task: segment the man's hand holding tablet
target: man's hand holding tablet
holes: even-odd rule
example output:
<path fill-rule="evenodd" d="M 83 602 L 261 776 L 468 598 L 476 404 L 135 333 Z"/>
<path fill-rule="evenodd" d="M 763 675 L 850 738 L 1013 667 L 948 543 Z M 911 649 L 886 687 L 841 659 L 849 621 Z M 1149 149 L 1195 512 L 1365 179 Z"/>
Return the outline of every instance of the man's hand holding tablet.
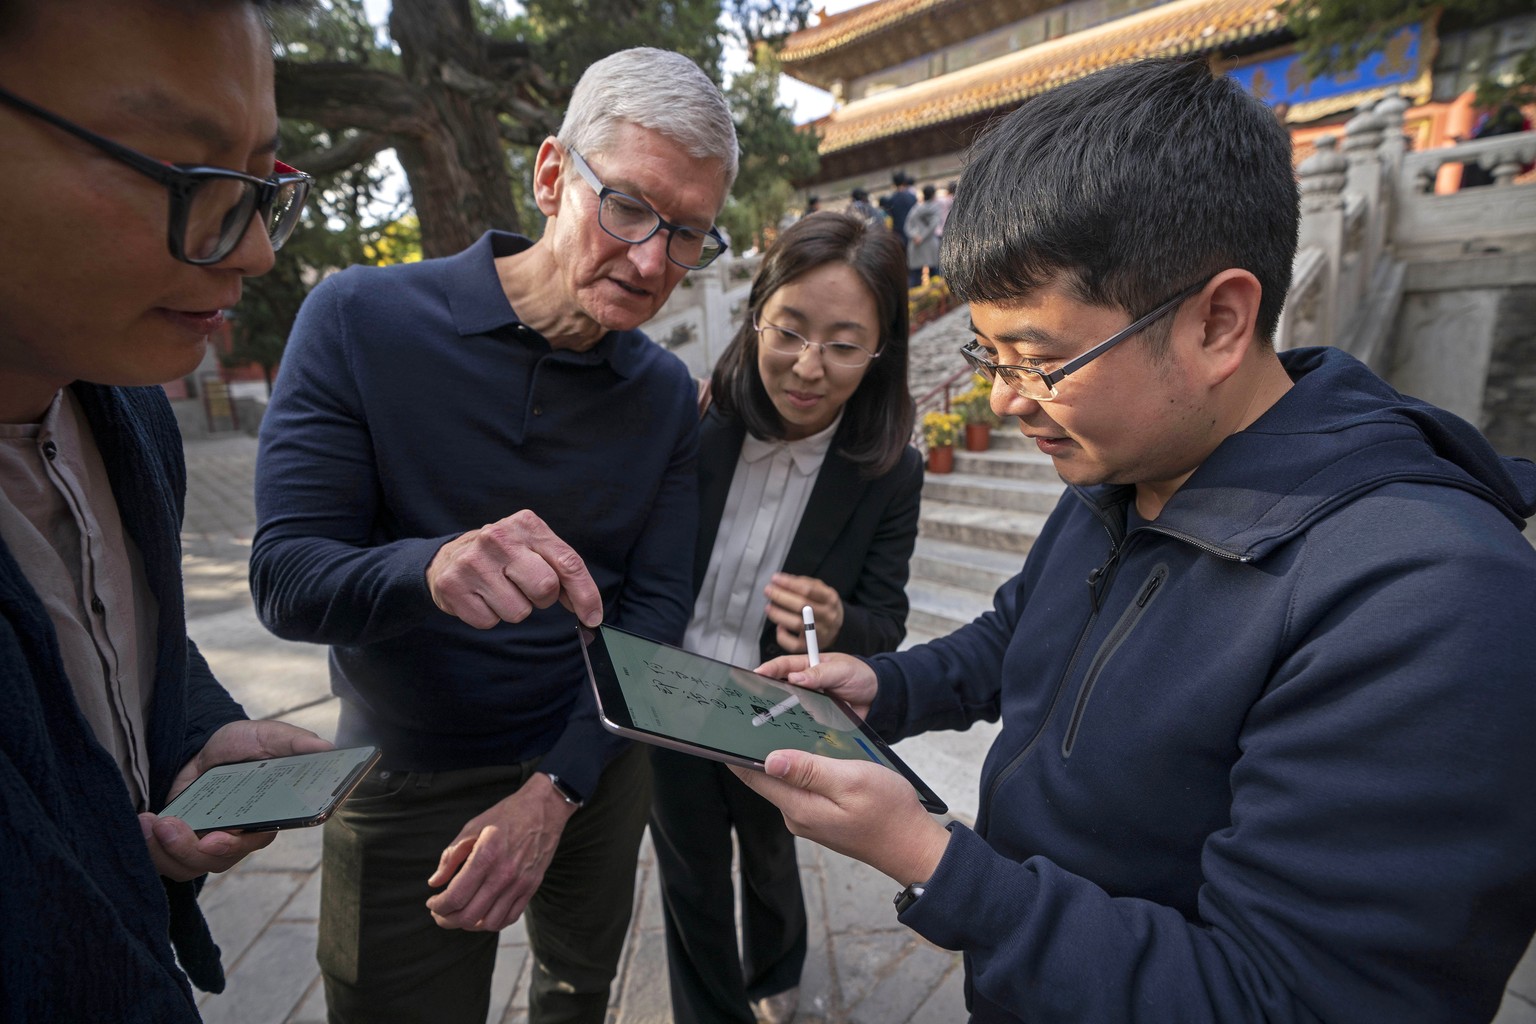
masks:
<path fill-rule="evenodd" d="M 748 786 L 780 809 L 790 832 L 875 867 L 903 886 L 929 879 L 938 867 L 951 834 L 922 807 L 910 785 L 893 773 L 873 763 L 830 758 L 787 748 L 769 754 L 763 773 L 731 765 L 731 770 Z M 757 673 L 840 698 L 863 719 L 873 702 L 877 684 L 873 670 L 862 659 L 830 653 L 815 666 L 803 655 L 784 655 L 756 668 Z"/>

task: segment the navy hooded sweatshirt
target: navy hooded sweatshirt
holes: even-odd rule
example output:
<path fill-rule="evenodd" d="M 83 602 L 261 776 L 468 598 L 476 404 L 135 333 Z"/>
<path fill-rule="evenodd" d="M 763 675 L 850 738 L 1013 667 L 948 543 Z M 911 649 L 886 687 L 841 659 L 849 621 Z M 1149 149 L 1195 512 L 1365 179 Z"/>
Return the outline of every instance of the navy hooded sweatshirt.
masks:
<path fill-rule="evenodd" d="M 892 739 L 1002 717 L 1002 729 L 985 762 L 975 831 L 956 824 L 939 870 L 900 920 L 940 946 L 965 951 L 968 1002 L 975 1022 L 1481 1022 L 1491 1019 L 1536 921 L 1536 551 L 1518 531 L 1536 507 L 1536 465 L 1499 457 L 1468 422 L 1400 394 L 1338 350 L 1302 349 L 1280 356 L 1296 385 L 1249 428 L 1225 440 L 1150 523 L 1131 516 L 1132 487 L 1070 488 L 1019 573 L 997 593 L 994 608 L 951 636 L 904 653 L 873 658 L 880 689 L 869 721 Z"/>

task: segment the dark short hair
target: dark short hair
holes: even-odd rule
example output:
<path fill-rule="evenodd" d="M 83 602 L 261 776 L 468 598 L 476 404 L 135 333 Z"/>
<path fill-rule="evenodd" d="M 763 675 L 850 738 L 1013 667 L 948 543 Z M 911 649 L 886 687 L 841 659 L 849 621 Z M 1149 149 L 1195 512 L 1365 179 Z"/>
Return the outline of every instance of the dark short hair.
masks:
<path fill-rule="evenodd" d="M 965 301 L 1008 302 L 1059 277 L 1083 301 L 1140 316 L 1178 292 L 1230 267 L 1252 272 L 1263 287 L 1256 333 L 1271 340 L 1286 296 L 1297 244 L 1299 198 L 1288 133 L 1268 108 L 1227 76 L 1217 75 L 1203 59 L 1184 57 L 1141 61 L 1106 69 L 1034 98 L 998 122 L 973 145 L 946 227 L 941 258 L 950 290 Z"/>
<path fill-rule="evenodd" d="M 929 200 L 933 199 L 937 191 L 935 186 L 931 184 L 925 184 L 922 189 L 922 195 L 924 200 Z"/>
<path fill-rule="evenodd" d="M 868 201 L 868 191 L 860 187 L 856 187 L 851 190 L 851 198 L 856 201 Z"/>
<path fill-rule="evenodd" d="M 890 231 L 872 226 L 864 219 L 829 211 L 810 214 L 782 232 L 767 253 L 751 289 L 740 327 L 714 368 L 710 387 L 715 406 L 723 415 L 740 417 L 750 432 L 761 439 L 783 438 L 783 424 L 765 389 L 758 368 L 758 336 L 753 323 L 771 296 L 785 285 L 822 266 L 838 262 L 852 268 L 872 293 L 880 325 L 879 353 L 845 407 L 843 423 L 838 433 L 841 454 L 858 465 L 865 478 L 879 477 L 896 466 L 911 436 L 915 410 L 908 388 L 908 332 L 907 271 L 904 245 Z"/>

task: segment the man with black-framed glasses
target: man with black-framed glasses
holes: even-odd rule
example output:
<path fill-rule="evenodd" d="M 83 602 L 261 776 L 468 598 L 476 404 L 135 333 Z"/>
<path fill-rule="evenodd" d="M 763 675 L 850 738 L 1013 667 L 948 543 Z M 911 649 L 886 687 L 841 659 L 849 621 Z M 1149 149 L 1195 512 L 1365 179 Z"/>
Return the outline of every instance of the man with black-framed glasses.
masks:
<path fill-rule="evenodd" d="M 314 289 L 299 315 L 262 429 L 251 581 L 260 617 L 281 636 L 332 645 L 332 684 L 342 700 L 338 740 L 377 742 L 384 762 L 325 829 L 319 957 L 332 1021 L 484 1022 L 499 931 L 526 916 L 533 958 L 529 1021 L 603 1021 L 631 909 L 637 851 L 649 808 L 649 759 L 598 726 L 574 626 L 603 620 L 680 643 L 693 605 L 691 553 L 696 525 L 697 390 L 684 364 L 640 332 L 687 273 L 710 264 L 726 247 L 715 222 L 736 172 L 735 129 L 718 87 L 682 55 L 641 47 L 596 62 L 579 81 L 560 132 L 538 148 L 532 194 L 547 219 L 538 241 L 494 230 L 457 256 L 384 269 L 352 268 Z"/>
<path fill-rule="evenodd" d="M 263 3 L 252 0 L 25 0 L 0 7 L 0 539 L 0 795 L 4 804 L 0 858 L 7 875 L 0 903 L 0 1020 L 191 1022 L 200 1019 L 188 980 L 211 992 L 224 987 L 219 957 L 195 900 L 204 878 L 272 841 L 272 835 L 195 834 L 180 820 L 156 817 L 172 795 L 213 764 L 326 749 L 328 742 L 280 722 L 251 722 L 218 683 L 186 632 L 179 559 L 185 476 L 177 424 L 159 384 L 191 373 L 246 277 L 264 274 L 296 221 L 308 189 L 308 177 L 277 162 L 270 43 Z"/>
<path fill-rule="evenodd" d="M 951 289 L 969 303 L 974 338 L 962 355 L 992 382 L 992 405 L 1043 452 L 1069 487 L 989 611 L 956 632 L 909 651 L 870 658 L 777 659 L 763 670 L 846 698 L 889 740 L 990 719 L 1002 725 L 983 767 L 977 821 L 944 825 L 925 815 L 908 783 L 881 767 L 781 750 L 743 780 L 780 807 L 793 830 L 890 875 L 897 919 L 936 945 L 964 952 L 966 1009 L 973 1024 L 1116 1022 L 1490 1021 L 1536 924 L 1536 743 L 1536 553 L 1519 532 L 1536 508 L 1536 465 L 1499 456 L 1472 424 L 1397 392 L 1360 362 L 1332 347 L 1277 352 L 1271 344 L 1290 279 L 1299 227 L 1290 137 L 1268 109 L 1204 58 L 1150 60 L 1106 69 L 1031 99 L 977 140 L 946 224 L 943 262 Z"/>

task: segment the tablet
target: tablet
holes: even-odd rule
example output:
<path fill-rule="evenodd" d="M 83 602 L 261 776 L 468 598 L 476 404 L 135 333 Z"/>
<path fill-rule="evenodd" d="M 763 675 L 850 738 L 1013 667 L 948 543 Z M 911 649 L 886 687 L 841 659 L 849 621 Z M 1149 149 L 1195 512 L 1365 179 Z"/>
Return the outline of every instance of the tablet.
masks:
<path fill-rule="evenodd" d="M 899 773 L 910 782 L 926 810 L 943 814 L 948 807 L 842 700 L 695 654 L 605 624 L 593 630 L 578 626 L 590 679 L 596 693 L 600 720 L 609 731 L 634 739 L 736 765 L 762 770 L 768 753 L 778 749 L 796 749 L 841 759 L 873 761 Z M 792 695 L 799 699 L 794 707 L 781 706 Z"/>
<path fill-rule="evenodd" d="M 159 815 L 182 818 L 199 836 L 213 830 L 259 832 L 323 824 L 380 758 L 380 752 L 373 745 L 215 766 L 201 775 L 162 810 Z"/>

